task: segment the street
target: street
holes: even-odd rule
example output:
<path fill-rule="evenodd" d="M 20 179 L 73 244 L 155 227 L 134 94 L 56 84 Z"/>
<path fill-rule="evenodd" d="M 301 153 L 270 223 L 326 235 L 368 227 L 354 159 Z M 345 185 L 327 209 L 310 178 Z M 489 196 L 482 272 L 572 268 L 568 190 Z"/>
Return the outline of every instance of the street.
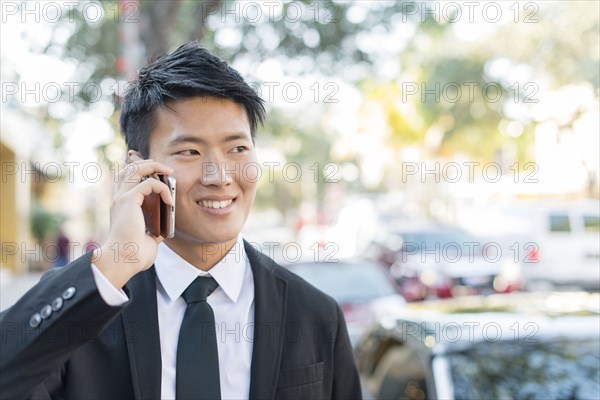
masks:
<path fill-rule="evenodd" d="M 25 293 L 38 282 L 42 274 L 38 272 L 15 275 L 8 271 L 0 268 L 0 311 L 3 311 L 14 304 Z"/>

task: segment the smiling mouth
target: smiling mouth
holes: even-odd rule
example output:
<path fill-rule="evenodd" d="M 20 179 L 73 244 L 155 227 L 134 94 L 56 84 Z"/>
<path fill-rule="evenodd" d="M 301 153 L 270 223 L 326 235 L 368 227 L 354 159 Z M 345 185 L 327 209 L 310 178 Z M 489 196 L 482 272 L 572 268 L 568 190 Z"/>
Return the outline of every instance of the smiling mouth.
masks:
<path fill-rule="evenodd" d="M 237 199 L 233 198 L 235 199 L 231 199 L 222 201 L 203 200 L 196 202 L 201 206 L 206 208 L 215 209 L 220 209 L 225 208 L 234 202 Z"/>

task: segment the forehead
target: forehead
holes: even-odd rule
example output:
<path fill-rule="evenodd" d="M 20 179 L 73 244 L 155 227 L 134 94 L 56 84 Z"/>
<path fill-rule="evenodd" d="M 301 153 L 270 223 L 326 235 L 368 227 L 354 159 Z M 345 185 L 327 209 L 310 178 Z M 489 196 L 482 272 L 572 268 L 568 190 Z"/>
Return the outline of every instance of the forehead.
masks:
<path fill-rule="evenodd" d="M 159 141 L 163 143 L 171 141 L 183 135 L 188 136 L 195 136 L 210 141 L 215 141 L 233 134 L 243 135 L 251 140 L 250 123 L 244 106 L 231 100 L 213 97 L 194 97 L 194 98 L 170 102 L 156 111 L 157 122 L 151 136 L 151 142 Z"/>

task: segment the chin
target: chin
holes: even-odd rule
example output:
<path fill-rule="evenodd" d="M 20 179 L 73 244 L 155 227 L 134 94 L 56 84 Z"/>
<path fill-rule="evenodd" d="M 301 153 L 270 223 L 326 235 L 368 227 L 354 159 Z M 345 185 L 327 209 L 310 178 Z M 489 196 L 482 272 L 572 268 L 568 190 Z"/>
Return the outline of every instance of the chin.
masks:
<path fill-rule="evenodd" d="M 202 233 L 194 232 L 191 233 L 189 232 L 176 231 L 174 238 L 176 240 L 178 239 L 186 242 L 189 244 L 221 243 L 225 243 L 234 240 L 236 240 L 239 234 L 239 231 L 219 232 Z"/>

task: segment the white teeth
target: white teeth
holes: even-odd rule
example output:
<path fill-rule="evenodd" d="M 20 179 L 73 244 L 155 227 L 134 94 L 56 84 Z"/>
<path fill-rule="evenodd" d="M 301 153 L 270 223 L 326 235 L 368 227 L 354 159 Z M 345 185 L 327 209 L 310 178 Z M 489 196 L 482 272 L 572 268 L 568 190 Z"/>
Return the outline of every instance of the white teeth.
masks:
<path fill-rule="evenodd" d="M 209 208 L 213 208 L 217 209 L 220 208 L 224 208 L 231 204 L 233 200 L 234 199 L 229 199 L 231 200 L 219 201 L 203 200 L 199 202 L 203 207 Z"/>

